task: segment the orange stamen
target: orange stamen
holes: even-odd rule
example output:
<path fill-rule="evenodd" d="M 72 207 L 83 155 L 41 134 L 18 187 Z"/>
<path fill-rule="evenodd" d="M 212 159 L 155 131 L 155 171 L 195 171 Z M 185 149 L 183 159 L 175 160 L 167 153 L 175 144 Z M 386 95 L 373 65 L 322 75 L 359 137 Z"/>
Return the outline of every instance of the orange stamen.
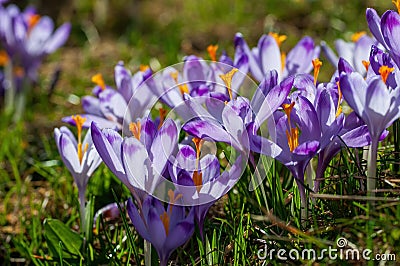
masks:
<path fill-rule="evenodd" d="M 317 58 L 313 60 L 312 59 L 312 63 L 314 68 L 314 85 L 316 85 L 318 76 L 319 74 L 320 69 L 322 65 L 322 62 Z"/>
<path fill-rule="evenodd" d="M 139 67 L 139 69 L 142 73 L 143 72 L 147 71 L 150 67 L 148 65 L 144 65 L 142 63 Z"/>
<path fill-rule="evenodd" d="M 141 124 L 139 120 L 136 123 L 132 122 L 129 124 L 129 129 L 133 135 L 136 139 L 140 140 L 141 132 Z"/>
<path fill-rule="evenodd" d="M 169 216 L 165 210 L 164 212 L 161 216 L 160 214 L 160 219 L 162 222 L 167 236 L 168 236 L 169 230 L 169 220 L 170 222 Z"/>
<path fill-rule="evenodd" d="M 210 45 L 207 47 L 207 51 L 212 61 L 216 62 L 217 61 L 216 58 L 216 53 L 218 49 L 218 45 Z"/>
<path fill-rule="evenodd" d="M 222 74 L 218 76 L 224 81 L 225 85 L 226 86 L 231 100 L 232 100 L 232 91 L 231 87 L 232 83 L 232 79 L 234 75 L 238 70 L 237 68 L 233 68 L 233 69 L 225 74 Z"/>
<path fill-rule="evenodd" d="M 202 172 L 196 170 L 196 171 L 193 172 L 193 181 L 196 187 L 197 192 L 199 193 L 201 189 L 203 183 L 202 178 Z"/>
<path fill-rule="evenodd" d="M 367 72 L 368 72 L 369 66 L 370 66 L 370 62 L 368 61 L 362 60 L 362 64 L 363 64 Z"/>
<path fill-rule="evenodd" d="M 168 195 L 170 199 L 168 212 L 166 211 L 164 211 L 164 213 L 160 215 L 160 219 L 163 224 L 167 236 L 168 236 L 169 230 L 170 216 L 172 213 L 172 208 L 179 198 L 180 199 L 182 196 L 182 194 L 178 194 L 175 198 L 175 193 L 170 189 L 169 188 Z"/>
<path fill-rule="evenodd" d="M 78 142 L 77 149 L 78 157 L 81 164 L 82 162 L 82 160 L 84 155 L 88 148 L 88 144 L 87 142 L 85 146 L 83 151 L 82 148 L 82 128 L 87 118 L 81 117 L 80 115 L 76 115 L 71 117 L 73 121 L 74 121 L 77 128 L 78 134 Z"/>
<path fill-rule="evenodd" d="M 199 138 L 194 137 L 192 140 L 195 145 L 196 151 L 196 169 L 198 169 L 199 160 L 202 146 L 204 142 L 205 141 Z"/>
<path fill-rule="evenodd" d="M 283 42 L 287 39 L 287 36 L 285 35 L 280 35 L 276 33 L 270 32 L 269 35 L 273 37 L 276 41 L 279 47 L 280 47 Z"/>
<path fill-rule="evenodd" d="M 386 82 L 388 77 L 390 73 L 394 71 L 394 68 L 389 68 L 388 66 L 384 65 L 382 65 L 379 69 L 379 74 L 380 74 L 382 79 L 385 84 Z"/>
<path fill-rule="evenodd" d="M 97 74 L 93 76 L 92 75 L 91 81 L 97 85 L 103 90 L 105 90 L 106 86 L 103 78 L 101 74 L 99 73 Z"/>
<path fill-rule="evenodd" d="M 159 114 L 160 120 L 159 122 L 158 129 L 160 129 L 164 121 L 166 116 L 167 110 L 166 110 L 161 107 L 160 109 L 159 107 Z"/>
<path fill-rule="evenodd" d="M 365 31 L 361 31 L 359 32 L 354 33 L 351 37 L 352 42 L 356 42 L 362 37 L 367 34 L 366 33 Z"/>
<path fill-rule="evenodd" d="M 1 50 L 0 53 L 0 66 L 5 66 L 7 65 L 9 61 L 9 57 L 7 53 L 5 52 L 7 51 Z"/>
<path fill-rule="evenodd" d="M 299 145 L 298 141 L 299 131 L 297 127 L 296 128 L 292 128 L 291 123 L 290 115 L 293 108 L 295 104 L 295 102 L 290 103 L 292 104 L 283 104 L 282 106 L 286 115 L 287 115 L 289 128 L 291 130 L 286 130 L 286 134 L 288 141 L 289 148 L 291 152 Z"/>

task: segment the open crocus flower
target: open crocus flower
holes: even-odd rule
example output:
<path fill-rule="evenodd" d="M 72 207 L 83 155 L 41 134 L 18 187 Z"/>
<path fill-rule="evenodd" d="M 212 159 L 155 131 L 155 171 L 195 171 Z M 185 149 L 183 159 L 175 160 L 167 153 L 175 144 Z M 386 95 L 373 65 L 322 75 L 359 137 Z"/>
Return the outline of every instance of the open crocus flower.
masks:
<path fill-rule="evenodd" d="M 97 74 L 92 77 L 92 80 L 96 85 L 93 91 L 96 97 L 92 96 L 84 96 L 82 99 L 82 104 L 85 114 L 79 114 L 87 119 L 85 122 L 84 127 L 89 127 L 94 120 L 101 128 L 112 128 L 116 130 L 121 130 L 125 118 L 129 117 L 128 106 L 133 106 L 140 109 L 143 104 L 153 97 L 153 95 L 147 91 L 147 96 L 139 97 L 136 95 L 135 100 L 135 104 L 129 104 L 132 97 L 147 78 L 151 76 L 152 72 L 148 67 L 142 66 L 140 71 L 133 75 L 124 66 L 122 62 L 119 62 L 115 68 L 115 79 L 117 87 L 117 90 L 107 86 L 101 74 Z M 68 123 L 74 125 L 74 121 L 69 118 L 71 117 L 66 117 L 62 120 Z M 141 100 L 142 104 L 137 103 Z"/>
<path fill-rule="evenodd" d="M 303 204 L 306 202 L 305 193 L 304 174 L 306 167 L 311 159 L 320 151 L 325 148 L 341 129 L 343 121 L 343 114 L 336 117 L 337 112 L 332 98 L 329 94 L 321 93 L 317 101 L 316 107 L 305 97 L 301 95 L 292 95 L 295 97 L 290 97 L 287 102 L 282 105 L 284 112 L 276 112 L 275 114 L 277 141 L 277 145 L 283 150 L 276 158 L 288 168 L 294 176 L 299 188 L 301 200 Z"/>
<path fill-rule="evenodd" d="M 307 36 L 300 40 L 296 46 L 286 55 L 280 51 L 280 45 L 286 38 L 286 36 L 273 33 L 268 35 L 264 35 L 259 39 L 258 46 L 250 49 L 243 37 L 241 33 L 237 33 L 235 37 L 235 47 L 236 53 L 245 53 L 248 58 L 250 72 L 257 81 L 262 81 L 265 74 L 272 70 L 276 70 L 278 73 L 279 81 L 288 76 L 301 73 L 307 73 L 311 71 L 313 67 L 311 63 L 312 59 L 318 57 L 320 50 L 319 46 L 315 46 L 314 42 L 311 38 Z"/>
<path fill-rule="evenodd" d="M 380 66 L 380 76 L 371 76 L 366 80 L 359 74 L 355 72 L 350 74 L 342 73 L 340 80 L 340 86 L 344 97 L 346 101 L 359 117 L 364 121 L 368 128 L 371 139 L 371 145 L 369 157 L 367 187 L 368 193 L 373 195 L 376 183 L 376 164 L 378 143 L 381 136 L 385 129 L 391 125 L 394 121 L 400 117 L 400 91 L 398 87 L 394 88 L 388 88 L 387 83 L 388 76 L 394 69 L 387 66 Z"/>
<path fill-rule="evenodd" d="M 141 202 L 144 190 L 148 193 L 153 193 L 161 181 L 170 156 L 177 146 L 178 136 L 177 126 L 173 120 L 167 119 L 161 124 L 158 130 L 156 125 L 148 118 L 143 118 L 131 123 L 129 127 L 131 131 L 132 136 L 123 138 L 117 133 L 111 129 L 105 129 L 101 130 L 95 123 L 92 123 L 92 136 L 94 144 L 104 162 L 110 169 L 130 190 L 135 197 L 137 201 Z"/>
<path fill-rule="evenodd" d="M 91 132 L 89 129 L 82 142 L 82 128 L 85 118 L 83 118 L 78 115 L 71 118 L 75 121 L 78 132 L 78 138 L 76 139 L 73 133 L 67 127 L 56 128 L 54 131 L 54 135 L 59 152 L 64 163 L 72 175 L 78 188 L 78 191 L 81 209 L 81 218 L 83 222 L 83 229 L 85 224 L 84 220 L 85 216 L 84 214 L 85 204 L 85 192 L 89 179 L 102 161 L 92 142 Z"/>
<path fill-rule="evenodd" d="M 190 145 L 182 145 L 179 150 L 173 163 L 170 168 L 170 175 L 172 180 L 175 184 L 177 191 L 182 194 L 182 198 L 183 204 L 193 206 L 195 214 L 195 218 L 198 225 L 201 237 L 203 237 L 203 226 L 206 215 L 209 209 L 216 201 L 230 190 L 240 177 L 245 165 L 241 155 L 236 159 L 230 170 L 227 170 L 221 174 L 219 160 L 215 155 L 209 154 L 200 159 L 201 151 L 201 147 L 205 140 L 193 138 L 196 149 L 195 151 Z"/>
<path fill-rule="evenodd" d="M 36 80 L 37 76 L 37 70 L 44 58 L 53 52 L 65 43 L 69 35 L 71 26 L 68 22 L 64 24 L 54 31 L 54 23 L 50 17 L 38 15 L 33 8 L 28 8 L 22 13 L 16 5 L 10 5 L 4 8 L 0 6 L 0 40 L 4 48 L 12 60 L 13 66 L 21 66 L 30 80 Z"/>
<path fill-rule="evenodd" d="M 377 41 L 373 38 L 367 35 L 366 32 L 360 32 L 353 34 L 351 42 L 347 42 L 341 39 L 335 41 L 335 46 L 338 56 L 336 56 L 329 46 L 324 42 L 321 43 L 322 50 L 325 54 L 330 63 L 334 66 L 337 66 L 340 58 L 344 59 L 358 72 L 364 76 L 367 72 L 369 64 L 369 58 L 371 46 L 377 44 Z"/>
<path fill-rule="evenodd" d="M 166 266 L 170 256 L 174 250 L 185 243 L 192 235 L 194 231 L 194 212 L 191 208 L 187 215 L 186 207 L 174 205 L 179 200 L 182 194 L 177 194 L 170 190 L 169 190 L 168 194 L 170 198 L 167 208 L 164 207 L 162 202 L 155 198 L 149 195 L 145 198 L 141 207 L 137 208 L 131 199 L 128 200 L 127 209 L 129 216 L 135 228 L 139 234 L 153 245 L 157 252 L 159 257 L 161 266 Z"/>

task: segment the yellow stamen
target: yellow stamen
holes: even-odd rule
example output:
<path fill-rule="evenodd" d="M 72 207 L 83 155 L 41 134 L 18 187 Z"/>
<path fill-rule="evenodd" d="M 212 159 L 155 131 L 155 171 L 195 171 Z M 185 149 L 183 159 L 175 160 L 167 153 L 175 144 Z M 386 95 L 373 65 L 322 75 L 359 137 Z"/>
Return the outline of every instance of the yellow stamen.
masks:
<path fill-rule="evenodd" d="M 232 91 L 231 87 L 232 83 L 232 79 L 234 75 L 238 70 L 237 68 L 233 68 L 232 70 L 225 74 L 219 75 L 220 78 L 224 81 L 225 85 L 226 86 L 231 100 L 232 100 Z"/>
<path fill-rule="evenodd" d="M 167 110 L 166 110 L 161 107 L 160 109 L 159 107 L 159 114 L 160 120 L 159 122 L 158 129 L 160 129 L 164 121 L 166 116 Z"/>
<path fill-rule="evenodd" d="M 291 152 L 293 152 L 295 148 L 299 145 L 298 140 L 298 130 L 297 126 L 296 128 L 291 128 L 290 134 L 288 130 L 286 130 L 286 134 L 288 141 L 289 148 Z"/>
<path fill-rule="evenodd" d="M 160 219 L 162 222 L 167 236 L 168 236 L 169 230 L 169 216 L 165 210 L 164 212 L 161 216 L 160 214 Z"/>
<path fill-rule="evenodd" d="M 187 84 L 181 84 L 183 85 L 178 85 L 180 91 L 183 96 L 184 94 L 185 93 L 189 93 L 189 89 Z"/>
<path fill-rule="evenodd" d="M 396 7 L 399 14 L 400 14 L 400 0 L 393 0 L 392 2 Z"/>
<path fill-rule="evenodd" d="M 39 22 L 41 18 L 40 15 L 36 14 L 33 14 L 29 16 L 28 21 L 28 32 L 32 30 L 35 25 Z"/>
<path fill-rule="evenodd" d="M 385 84 L 386 82 L 388 77 L 390 73 L 394 71 L 394 68 L 389 68 L 388 66 L 384 65 L 382 65 L 379 69 L 379 74 L 380 74 L 382 79 Z"/>
<path fill-rule="evenodd" d="M 193 181 L 196 187 L 197 192 L 200 192 L 203 182 L 202 179 L 202 172 L 196 170 L 196 171 L 193 172 Z"/>
<path fill-rule="evenodd" d="M 142 73 L 143 72 L 147 71 L 150 67 L 148 65 L 144 65 L 142 63 L 139 67 L 139 69 Z"/>
<path fill-rule="evenodd" d="M 7 65 L 9 61 L 9 57 L 7 53 L 3 50 L 1 50 L 0 53 L 0 66 L 5 66 Z"/>
<path fill-rule="evenodd" d="M 189 93 L 189 89 L 187 84 L 179 84 L 178 87 L 182 95 L 184 95 L 184 93 Z M 173 72 L 171 73 L 170 74 L 171 78 L 174 80 L 177 85 L 178 83 L 178 72 Z"/>
<path fill-rule="evenodd" d="M 198 169 L 199 160 L 202 146 L 204 142 L 205 141 L 199 138 L 194 137 L 192 140 L 195 145 L 196 151 L 196 169 Z"/>
<path fill-rule="evenodd" d="M 319 74 L 320 69 L 322 65 L 322 62 L 317 58 L 313 60 L 312 59 L 312 63 L 314 68 L 314 85 L 316 85 L 318 76 Z"/>
<path fill-rule="evenodd" d="M 282 74 L 285 68 L 286 62 L 286 53 L 283 53 L 282 51 L 281 56 L 281 70 Z"/>
<path fill-rule="evenodd" d="M 290 131 L 289 133 L 289 130 L 286 130 L 286 134 L 288 141 L 288 145 L 291 152 L 299 145 L 298 141 L 299 131 L 297 127 L 296 128 L 292 128 L 291 123 L 290 115 L 293 108 L 295 104 L 295 102 L 290 103 L 292 104 L 283 104 L 282 106 L 286 115 L 288 119 L 288 123 Z"/>
<path fill-rule="evenodd" d="M 218 45 L 210 45 L 207 47 L 207 51 L 212 61 L 216 62 L 217 61 L 216 58 L 216 53 L 218 49 Z"/>
<path fill-rule="evenodd" d="M 136 139 L 140 140 L 141 132 L 141 125 L 140 121 L 135 122 L 137 123 L 131 122 L 129 125 L 129 129 L 133 135 Z"/>
<path fill-rule="evenodd" d="M 97 74 L 93 76 L 92 75 L 91 81 L 97 85 L 103 90 L 105 90 L 106 86 L 103 78 L 101 74 L 99 73 Z"/>
<path fill-rule="evenodd" d="M 363 64 L 367 72 L 368 72 L 369 66 L 370 66 L 370 62 L 368 61 L 362 60 L 362 64 Z"/>
<path fill-rule="evenodd" d="M 80 115 L 76 115 L 71 117 L 73 121 L 74 121 L 77 128 L 78 134 L 78 142 L 77 149 L 78 157 L 81 164 L 82 162 L 82 160 L 84 155 L 88 148 L 88 144 L 87 142 L 85 146 L 83 151 L 82 148 L 82 128 L 87 118 L 81 117 Z"/>
<path fill-rule="evenodd" d="M 342 108 L 340 104 L 341 104 L 342 94 L 340 87 L 339 81 L 335 84 L 337 84 L 338 90 L 338 101 L 336 115 L 335 114 L 336 118 L 341 114 L 342 110 Z"/>
<path fill-rule="evenodd" d="M 356 42 L 362 37 L 367 34 L 366 33 L 365 31 L 361 31 L 359 32 L 354 33 L 351 37 L 352 42 Z"/>
<path fill-rule="evenodd" d="M 276 41 L 279 47 L 280 47 L 283 42 L 287 39 L 287 36 L 285 35 L 280 35 L 276 33 L 270 32 L 269 35 L 273 37 Z"/>

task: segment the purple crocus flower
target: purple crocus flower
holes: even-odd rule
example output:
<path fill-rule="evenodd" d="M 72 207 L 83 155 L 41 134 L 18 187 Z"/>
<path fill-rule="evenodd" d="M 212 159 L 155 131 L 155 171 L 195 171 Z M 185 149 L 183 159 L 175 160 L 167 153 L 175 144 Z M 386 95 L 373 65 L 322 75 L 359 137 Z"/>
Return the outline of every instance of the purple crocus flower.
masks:
<path fill-rule="evenodd" d="M 238 157 L 230 170 L 221 174 L 219 160 L 215 155 L 209 154 L 200 159 L 201 150 L 204 140 L 193 138 L 196 149 L 195 151 L 190 145 L 182 145 L 179 150 L 173 163 L 170 168 L 171 178 L 177 189 L 182 195 L 183 204 L 193 206 L 195 214 L 195 219 L 198 225 L 200 231 L 200 235 L 203 239 L 203 226 L 206 215 L 209 209 L 216 201 L 230 190 L 240 177 L 245 165 L 242 160 L 242 156 Z"/>
<path fill-rule="evenodd" d="M 281 52 L 279 47 L 282 41 L 286 40 L 286 36 L 274 34 L 264 35 L 259 39 L 258 46 L 250 49 L 243 37 L 241 33 L 237 33 L 235 37 L 235 47 L 236 53 L 243 53 L 247 55 L 249 63 L 250 72 L 257 81 L 262 81 L 267 73 L 272 70 L 276 70 L 278 73 L 278 81 L 288 76 L 301 73 L 308 73 L 313 69 L 312 60 L 318 57 L 320 50 L 319 46 L 315 46 L 314 41 L 308 36 L 302 38 L 294 48 L 286 55 Z"/>
<path fill-rule="evenodd" d="M 85 122 L 84 127 L 89 127 L 94 120 L 101 128 L 112 128 L 116 130 L 121 130 L 123 125 L 124 119 L 126 120 L 130 118 L 130 113 L 129 106 L 140 109 L 142 105 L 153 99 L 153 95 L 147 92 L 147 96 L 141 94 L 140 92 L 141 97 L 135 96 L 134 103 L 130 103 L 132 96 L 141 90 L 147 90 L 144 88 L 140 88 L 144 83 L 144 81 L 150 77 L 152 73 L 151 69 L 147 67 L 142 67 L 142 69 L 132 76 L 130 71 L 125 68 L 122 62 L 119 62 L 115 68 L 115 79 L 117 90 L 114 89 L 106 85 L 101 74 L 97 74 L 91 78 L 96 85 L 93 91 L 96 97 L 92 96 L 84 96 L 82 99 L 82 104 L 85 114 L 79 114 L 87 119 Z M 66 117 L 62 120 L 68 123 L 74 125 L 74 121 L 69 118 L 71 117 Z"/>
<path fill-rule="evenodd" d="M 366 12 L 366 16 L 369 28 L 371 32 L 379 43 L 383 46 L 393 59 L 396 65 L 400 68 L 400 40 L 399 36 L 400 24 L 400 14 L 392 10 L 388 10 L 383 14 L 381 19 L 375 10 L 371 8 L 367 8 Z"/>
<path fill-rule="evenodd" d="M 150 194 L 154 193 L 162 178 L 170 156 L 177 146 L 178 134 L 177 127 L 174 121 L 170 119 L 166 119 L 157 131 L 157 125 L 147 117 L 130 124 L 130 129 L 133 136 L 123 138 L 116 132 L 111 129 L 105 129 L 101 130 L 95 123 L 91 125 L 93 142 L 100 156 L 109 168 L 130 190 L 139 203 L 143 198 L 143 190 Z"/>
<path fill-rule="evenodd" d="M 37 76 L 37 70 L 44 58 L 48 55 L 52 53 L 65 43 L 69 35 L 71 28 L 70 22 L 62 25 L 55 31 L 52 19 L 46 16 L 39 16 L 33 8 L 28 8 L 22 13 L 16 5 L 10 5 L 4 8 L 0 6 L 0 40 L 4 48 L 12 59 L 13 66 L 19 66 L 23 67 L 24 71 L 30 80 L 36 80 Z"/>
<path fill-rule="evenodd" d="M 137 208 L 131 199 L 128 200 L 127 208 L 129 216 L 134 226 L 139 234 L 153 245 L 157 252 L 159 257 L 161 266 L 166 266 L 170 256 L 174 250 L 185 243 L 192 235 L 194 231 L 194 210 L 191 208 L 187 215 L 186 211 L 186 207 L 175 205 L 181 196 L 182 195 L 169 190 L 170 201 L 166 209 L 161 201 L 149 195 L 145 198 L 141 207 Z"/>
<path fill-rule="evenodd" d="M 76 126 L 78 130 L 78 139 L 76 139 L 72 132 L 67 127 L 56 128 L 54 131 L 54 135 L 59 152 L 64 163 L 72 175 L 78 188 L 78 191 L 81 209 L 82 229 L 84 228 L 85 222 L 85 216 L 84 212 L 85 206 L 85 192 L 89 179 L 102 161 L 92 142 L 91 132 L 89 129 L 82 142 L 82 127 L 85 119 L 78 115 L 71 118 L 76 121 Z"/>
<path fill-rule="evenodd" d="M 335 46 L 338 56 L 336 56 L 329 46 L 324 42 L 320 43 L 323 51 L 327 57 L 328 61 L 334 66 L 338 66 L 339 58 L 345 59 L 356 71 L 365 76 L 369 65 L 369 57 L 371 46 L 377 44 L 377 41 L 373 38 L 369 36 L 364 32 L 360 32 L 353 34 L 351 42 L 347 42 L 341 39 L 335 40 Z"/>
<path fill-rule="evenodd" d="M 387 83 L 388 76 L 394 69 L 387 66 L 381 66 L 380 70 L 381 76 L 371 76 L 366 80 L 359 74 L 355 72 L 350 74 L 342 73 L 340 80 L 340 86 L 344 97 L 348 104 L 365 123 L 368 127 L 369 132 L 371 139 L 371 145 L 368 166 L 367 192 L 373 195 L 375 189 L 376 167 L 376 161 L 378 144 L 379 140 L 385 129 L 391 125 L 394 121 L 400 117 L 400 99 L 399 88 L 388 88 Z"/>

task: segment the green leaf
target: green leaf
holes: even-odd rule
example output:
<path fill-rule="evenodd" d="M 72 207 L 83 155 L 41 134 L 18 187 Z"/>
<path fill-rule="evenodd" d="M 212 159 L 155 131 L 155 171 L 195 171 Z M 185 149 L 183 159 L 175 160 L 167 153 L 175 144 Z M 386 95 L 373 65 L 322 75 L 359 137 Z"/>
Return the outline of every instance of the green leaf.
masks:
<path fill-rule="evenodd" d="M 47 244 L 51 253 L 53 257 L 60 257 L 60 254 L 64 258 L 74 258 L 78 257 L 82 258 L 82 253 L 81 255 L 80 250 L 83 244 L 83 240 L 81 236 L 77 233 L 73 231 L 68 227 L 60 221 L 55 219 L 46 219 L 44 222 L 44 235 L 46 239 Z M 62 255 L 60 252 L 60 247 L 62 247 Z"/>

